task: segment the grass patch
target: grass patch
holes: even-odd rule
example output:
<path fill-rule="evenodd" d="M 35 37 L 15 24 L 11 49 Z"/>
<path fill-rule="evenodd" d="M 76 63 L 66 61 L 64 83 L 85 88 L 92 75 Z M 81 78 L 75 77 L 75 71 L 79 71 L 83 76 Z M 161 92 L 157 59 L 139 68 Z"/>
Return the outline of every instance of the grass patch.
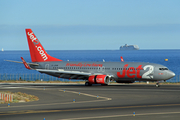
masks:
<path fill-rule="evenodd" d="M 9 94 L 13 95 L 13 101 L 11 102 L 7 102 L 9 101 L 5 102 L 3 102 L 5 101 L 1 102 L 1 104 L 7 103 L 11 103 L 26 102 L 37 101 L 40 99 L 36 96 L 32 95 L 20 92 L 17 92 L 13 93 L 9 91 L 0 91 L 0 93 Z"/>

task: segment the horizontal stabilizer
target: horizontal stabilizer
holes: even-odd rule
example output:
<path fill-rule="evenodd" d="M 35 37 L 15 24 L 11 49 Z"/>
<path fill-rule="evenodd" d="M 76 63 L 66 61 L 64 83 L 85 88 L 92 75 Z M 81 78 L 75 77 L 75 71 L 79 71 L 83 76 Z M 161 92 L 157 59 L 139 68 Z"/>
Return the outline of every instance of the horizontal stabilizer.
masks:
<path fill-rule="evenodd" d="M 24 62 L 18 61 L 6 60 L 3 61 L 13 62 L 18 63 L 24 64 L 22 63 Z M 26 64 L 31 65 L 38 66 L 40 64 L 32 63 L 28 63 Z"/>

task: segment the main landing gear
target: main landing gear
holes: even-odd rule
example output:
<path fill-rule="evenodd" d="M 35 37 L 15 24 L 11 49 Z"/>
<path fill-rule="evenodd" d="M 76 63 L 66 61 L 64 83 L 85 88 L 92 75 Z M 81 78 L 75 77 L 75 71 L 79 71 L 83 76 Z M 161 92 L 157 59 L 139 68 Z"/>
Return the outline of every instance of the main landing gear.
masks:
<path fill-rule="evenodd" d="M 107 86 L 109 84 L 101 84 L 101 86 Z"/>
<path fill-rule="evenodd" d="M 91 86 L 93 85 L 88 82 L 85 82 L 85 86 Z"/>
<path fill-rule="evenodd" d="M 93 85 L 88 82 L 85 82 L 85 86 L 91 86 Z M 101 84 L 101 86 L 107 86 L 109 84 Z"/>

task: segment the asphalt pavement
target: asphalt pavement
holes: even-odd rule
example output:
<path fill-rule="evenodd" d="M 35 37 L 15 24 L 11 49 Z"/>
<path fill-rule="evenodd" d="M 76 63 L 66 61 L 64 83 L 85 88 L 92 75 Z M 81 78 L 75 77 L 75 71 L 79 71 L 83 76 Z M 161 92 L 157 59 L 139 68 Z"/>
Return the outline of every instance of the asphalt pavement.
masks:
<path fill-rule="evenodd" d="M 107 86 L 93 85 L 95 86 L 85 86 L 82 84 L 0 84 L 0 91 L 21 92 L 34 95 L 39 97 L 39 101 L 31 102 L 15 103 L 11 103 L 9 108 L 6 104 L 0 104 L 0 120 L 64 120 L 107 120 L 111 119 L 116 120 L 122 119 L 129 120 L 135 119 L 133 120 L 167 120 L 171 119 L 175 120 L 179 120 L 180 116 L 180 85 L 162 85 L 158 88 L 153 85 L 145 85 L 123 84 L 118 84 Z"/>

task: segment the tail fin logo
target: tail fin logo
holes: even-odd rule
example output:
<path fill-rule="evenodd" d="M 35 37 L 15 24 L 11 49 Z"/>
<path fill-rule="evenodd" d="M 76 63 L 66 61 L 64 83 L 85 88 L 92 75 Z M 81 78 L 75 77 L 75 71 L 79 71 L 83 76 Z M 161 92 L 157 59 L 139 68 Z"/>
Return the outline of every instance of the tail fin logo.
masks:
<path fill-rule="evenodd" d="M 39 53 L 45 62 L 48 58 L 41 46 L 42 45 L 38 43 L 40 43 L 38 39 L 37 39 L 33 33 L 34 32 L 30 33 L 28 32 L 27 34 L 32 41 L 36 48 Z"/>
<path fill-rule="evenodd" d="M 27 33 L 30 38 L 34 44 L 35 45 L 39 43 L 39 40 L 33 35 L 33 31 L 32 33 L 27 32 L 29 33 Z"/>

